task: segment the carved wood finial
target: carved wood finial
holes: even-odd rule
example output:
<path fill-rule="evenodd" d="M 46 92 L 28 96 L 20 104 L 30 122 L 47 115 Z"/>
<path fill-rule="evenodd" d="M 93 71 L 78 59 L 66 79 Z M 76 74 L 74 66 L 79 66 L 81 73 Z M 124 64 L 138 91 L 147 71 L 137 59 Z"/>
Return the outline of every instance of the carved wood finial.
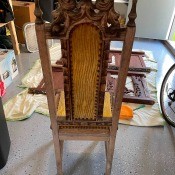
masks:
<path fill-rule="evenodd" d="M 132 7 L 130 12 L 128 16 L 129 18 L 129 20 L 127 24 L 128 27 L 135 27 L 136 26 L 135 21 L 135 20 L 137 16 L 136 10 L 137 0 L 132 0 Z"/>
<path fill-rule="evenodd" d="M 59 3 L 59 7 L 52 13 L 54 20 L 51 26 L 52 35 L 59 36 L 65 36 L 69 27 L 82 20 L 90 22 L 97 25 L 101 27 L 101 30 L 103 30 L 105 35 L 110 37 L 111 36 L 119 36 L 121 32 L 121 30 L 119 20 L 119 15 L 114 9 L 114 0 L 96 0 L 93 4 L 92 0 L 59 0 L 58 3 Z"/>
<path fill-rule="evenodd" d="M 42 18 L 42 14 L 43 14 L 42 10 L 40 9 L 39 0 L 35 0 L 35 8 L 34 13 L 36 17 L 35 23 L 38 24 L 43 24 L 44 22 Z"/>

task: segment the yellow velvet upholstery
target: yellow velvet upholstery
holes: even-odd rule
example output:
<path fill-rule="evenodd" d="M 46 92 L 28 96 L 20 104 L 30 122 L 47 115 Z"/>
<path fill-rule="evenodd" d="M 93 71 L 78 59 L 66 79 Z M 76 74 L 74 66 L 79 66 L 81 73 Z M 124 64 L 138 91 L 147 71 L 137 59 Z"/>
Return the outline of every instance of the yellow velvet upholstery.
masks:
<path fill-rule="evenodd" d="M 99 68 L 99 64 L 101 49 L 101 39 L 100 30 L 96 27 L 89 24 L 81 24 L 73 29 L 70 36 L 70 42 L 71 40 L 70 49 L 71 53 L 70 56 L 71 62 L 72 94 L 73 116 L 76 119 L 95 119 L 96 104 L 97 90 L 98 84 Z"/>
<path fill-rule="evenodd" d="M 104 117 L 110 117 L 112 116 L 111 107 L 110 96 L 109 92 L 106 92 L 105 95 L 104 105 L 103 114 Z M 65 104 L 64 91 L 62 91 L 60 97 L 59 103 L 58 105 L 57 116 L 61 117 L 66 116 L 65 108 Z"/>
<path fill-rule="evenodd" d="M 109 92 L 105 92 L 104 104 L 103 113 L 103 117 L 112 117 L 111 102 L 110 98 L 110 94 Z M 133 111 L 130 107 L 126 105 L 122 105 L 120 115 L 120 119 L 123 119 L 128 120 L 133 118 Z M 64 91 L 62 91 L 60 97 L 59 103 L 58 105 L 57 116 L 62 117 L 66 116 L 65 108 L 65 104 Z"/>

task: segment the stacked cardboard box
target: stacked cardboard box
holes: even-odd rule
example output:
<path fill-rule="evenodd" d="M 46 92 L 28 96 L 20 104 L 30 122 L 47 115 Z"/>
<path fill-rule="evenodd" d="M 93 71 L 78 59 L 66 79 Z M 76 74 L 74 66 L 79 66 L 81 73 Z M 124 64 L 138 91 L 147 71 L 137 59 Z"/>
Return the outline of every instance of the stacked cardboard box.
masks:
<path fill-rule="evenodd" d="M 14 1 L 12 2 L 13 6 L 13 9 L 15 18 L 14 22 L 15 21 L 16 30 L 19 43 L 24 44 L 25 42 L 25 40 L 23 34 L 23 25 L 28 22 L 34 22 L 35 20 L 34 10 L 35 8 L 35 3 L 33 2 Z"/>
<path fill-rule="evenodd" d="M 4 82 L 5 88 L 6 88 L 10 85 L 12 81 L 18 73 L 18 69 L 16 60 L 14 52 L 14 50 L 1 50 L 0 48 L 0 81 Z"/>

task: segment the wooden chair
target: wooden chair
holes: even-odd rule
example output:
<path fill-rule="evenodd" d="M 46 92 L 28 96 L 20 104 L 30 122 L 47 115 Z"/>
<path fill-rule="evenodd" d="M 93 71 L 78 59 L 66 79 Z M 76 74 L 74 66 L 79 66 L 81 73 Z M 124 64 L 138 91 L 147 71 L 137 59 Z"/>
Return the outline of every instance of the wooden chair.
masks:
<path fill-rule="evenodd" d="M 35 0 L 36 6 L 35 12 L 36 18 L 36 31 L 39 49 L 45 84 L 46 84 L 46 92 L 48 101 L 53 139 L 54 143 L 58 174 L 62 175 L 62 163 L 63 141 L 66 140 L 86 140 L 105 141 L 106 149 L 106 175 L 111 174 L 111 169 L 115 145 L 116 134 L 124 90 L 127 73 L 134 39 L 135 31 L 136 6 L 137 0 L 133 0 L 132 8 L 129 16 L 129 20 L 126 28 L 121 28 L 118 19 L 120 15 L 114 11 L 114 0 L 98 0 L 94 3 L 90 0 L 82 0 L 78 1 L 74 0 L 59 0 L 59 6 L 53 13 L 54 20 L 52 24 L 45 23 L 42 19 L 42 13 L 39 6 L 39 0 Z M 118 78 L 115 96 L 111 96 L 111 100 L 108 92 L 105 92 L 106 86 L 106 81 L 110 43 L 112 41 L 124 41 L 121 63 L 119 70 Z M 63 69 L 64 83 L 64 92 L 59 89 L 54 89 L 49 53 L 46 42 L 47 39 L 61 39 Z M 66 116 L 61 116 L 58 112 L 61 104 L 62 112 Z M 109 106 L 112 101 L 113 106 Z M 64 102 L 65 104 L 65 113 L 64 110 Z M 105 113 L 106 109 L 109 111 Z"/>

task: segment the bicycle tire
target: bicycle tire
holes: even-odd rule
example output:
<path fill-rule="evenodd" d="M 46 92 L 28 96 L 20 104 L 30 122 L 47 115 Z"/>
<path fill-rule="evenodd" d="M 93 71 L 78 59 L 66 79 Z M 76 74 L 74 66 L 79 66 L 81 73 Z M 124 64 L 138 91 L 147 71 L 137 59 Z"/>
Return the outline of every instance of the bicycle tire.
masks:
<path fill-rule="evenodd" d="M 175 63 L 168 71 L 165 76 L 162 83 L 160 93 L 160 105 L 163 116 L 167 123 L 174 127 L 175 127 L 175 114 L 173 111 L 174 115 L 173 114 L 174 119 L 172 119 L 172 116 L 168 115 L 167 112 L 169 110 L 165 109 L 165 104 L 164 106 L 165 100 L 164 96 L 165 98 L 164 92 L 165 92 L 168 84 L 167 83 L 169 79 L 170 77 L 171 79 L 172 73 L 175 73 Z M 173 80 L 175 81 L 175 76 L 173 76 L 174 79 Z M 174 88 L 175 90 L 175 85 Z M 169 105 L 168 103 L 167 105 Z M 170 108 L 171 110 L 171 107 Z"/>

